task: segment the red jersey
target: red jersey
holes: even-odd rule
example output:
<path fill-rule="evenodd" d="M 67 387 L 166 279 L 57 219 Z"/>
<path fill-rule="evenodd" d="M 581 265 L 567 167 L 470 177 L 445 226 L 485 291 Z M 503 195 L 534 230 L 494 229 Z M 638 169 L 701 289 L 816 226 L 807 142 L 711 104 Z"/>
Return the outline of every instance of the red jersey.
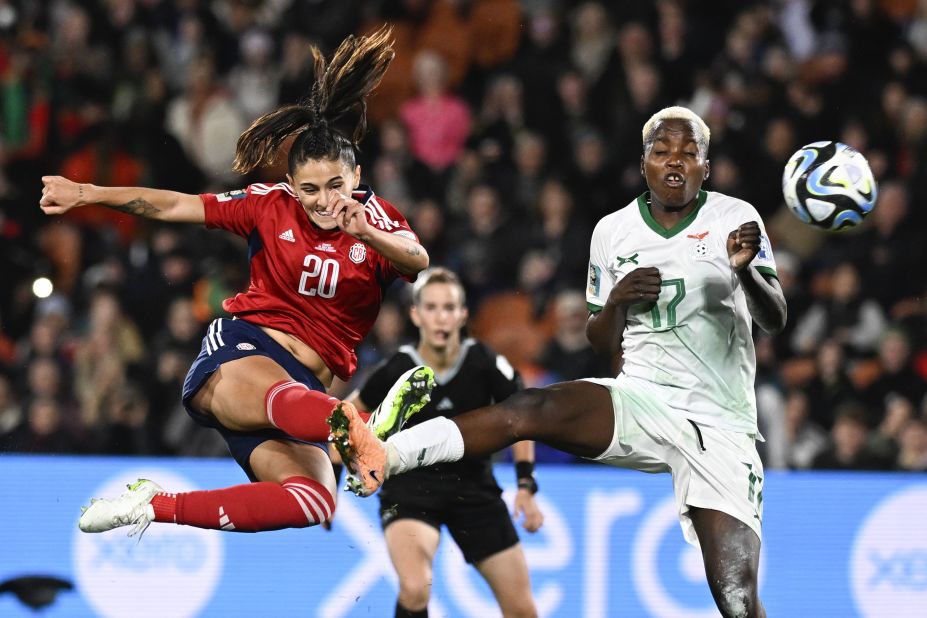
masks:
<path fill-rule="evenodd" d="M 406 278 L 388 260 L 371 247 L 339 229 L 323 230 L 312 223 L 299 202 L 293 189 L 286 182 L 272 185 L 254 183 L 245 189 L 219 194 L 201 194 L 205 209 L 205 227 L 225 229 L 246 238 L 249 246 L 250 282 L 248 290 L 224 301 L 223 308 L 231 314 L 253 323 L 292 334 L 315 350 L 335 375 L 346 381 L 355 372 L 357 360 L 354 350 L 374 325 L 386 288 L 397 278 Z M 417 240 L 405 219 L 394 206 L 378 197 L 368 187 L 360 186 L 351 196 L 364 205 L 368 223 L 382 230 Z"/>

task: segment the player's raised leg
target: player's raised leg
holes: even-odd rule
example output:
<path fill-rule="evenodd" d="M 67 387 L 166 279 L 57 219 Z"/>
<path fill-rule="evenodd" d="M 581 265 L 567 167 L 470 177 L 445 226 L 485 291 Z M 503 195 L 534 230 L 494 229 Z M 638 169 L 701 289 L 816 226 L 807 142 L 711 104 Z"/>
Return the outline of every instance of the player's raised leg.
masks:
<path fill-rule="evenodd" d="M 442 417 L 430 420 L 391 436 L 385 443 L 378 439 L 369 427 L 364 426 L 356 412 L 342 406 L 346 413 L 342 415 L 333 414 L 333 437 L 351 446 L 340 453 L 346 465 L 355 468 L 360 482 L 352 488 L 359 495 L 370 495 L 391 475 L 442 462 L 456 461 L 466 456 L 481 456 L 493 453 L 521 440 L 536 440 L 568 453 L 585 457 L 594 457 L 605 451 L 611 443 L 614 427 L 614 409 L 610 393 L 606 388 L 589 382 L 578 381 L 555 384 L 542 389 L 527 389 L 514 394 L 503 402 L 459 415 L 452 420 Z"/>
<path fill-rule="evenodd" d="M 331 431 L 331 440 L 351 473 L 347 480 L 348 486 L 357 493 L 365 483 L 364 479 L 373 479 L 385 465 L 385 451 L 380 447 L 381 441 L 399 432 L 410 417 L 422 409 L 430 400 L 430 395 L 435 385 L 433 369 L 419 365 L 403 373 L 374 412 L 365 423 L 354 406 L 347 402 L 340 402 L 332 411 L 328 421 Z"/>

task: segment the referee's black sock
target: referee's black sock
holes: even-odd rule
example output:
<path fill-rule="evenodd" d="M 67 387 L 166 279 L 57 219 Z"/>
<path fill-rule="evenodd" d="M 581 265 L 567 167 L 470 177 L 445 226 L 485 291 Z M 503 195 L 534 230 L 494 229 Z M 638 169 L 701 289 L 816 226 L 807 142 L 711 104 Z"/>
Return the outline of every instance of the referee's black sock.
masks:
<path fill-rule="evenodd" d="M 413 611 L 404 608 L 397 600 L 395 612 L 395 618 L 428 618 L 428 612 L 427 607 L 421 610 Z"/>

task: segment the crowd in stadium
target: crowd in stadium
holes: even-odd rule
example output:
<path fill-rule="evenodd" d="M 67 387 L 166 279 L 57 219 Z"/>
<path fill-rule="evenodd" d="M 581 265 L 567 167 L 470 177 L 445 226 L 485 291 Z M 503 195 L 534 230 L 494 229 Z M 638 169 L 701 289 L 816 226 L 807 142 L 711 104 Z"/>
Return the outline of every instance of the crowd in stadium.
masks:
<path fill-rule="evenodd" d="M 80 208 L 62 218 L 47 219 L 38 208 L 42 175 L 59 174 L 86 184 L 163 187 L 192 193 L 238 189 L 253 181 L 283 181 L 283 161 L 245 178 L 231 173 L 236 139 L 255 117 L 304 97 L 313 72 L 307 41 L 329 51 L 345 36 L 392 24 L 397 58 L 370 103 L 371 134 L 359 155 L 365 181 L 403 211 L 436 265 L 451 267 L 467 285 L 472 331 L 519 367 L 529 385 L 610 374 L 612 361 L 595 355 L 585 338 L 585 284 L 592 226 L 642 192 L 640 127 L 664 105 L 685 103 L 711 126 L 711 174 L 706 188 L 746 199 L 759 210 L 770 233 L 790 315 L 785 332 L 771 338 L 757 331 L 757 395 L 766 467 L 927 471 L 927 249 L 925 245 L 927 189 L 927 3 L 914 0 L 776 1 L 659 0 L 653 3 L 555 0 L 225 0 L 0 0 L 0 260 L 0 452 L 225 455 L 222 438 L 195 426 L 180 405 L 181 384 L 210 320 L 221 313 L 221 302 L 249 280 L 244 246 L 232 235 L 150 222 L 102 208 Z M 798 146 L 825 138 L 848 143 L 865 154 L 881 186 L 877 208 L 857 233 L 827 234 L 800 223 L 783 205 L 780 183 L 783 166 Z M 395 285 L 370 338 L 358 349 L 360 377 L 414 335 L 406 318 L 408 289 Z M 42 276 L 55 285 L 49 296 L 33 285 Z"/>

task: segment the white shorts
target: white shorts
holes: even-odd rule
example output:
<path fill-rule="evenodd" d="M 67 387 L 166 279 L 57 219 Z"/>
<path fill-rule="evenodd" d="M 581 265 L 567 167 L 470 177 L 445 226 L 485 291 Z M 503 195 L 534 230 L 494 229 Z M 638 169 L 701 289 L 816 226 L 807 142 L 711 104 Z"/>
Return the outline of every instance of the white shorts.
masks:
<path fill-rule="evenodd" d="M 679 412 L 668 407 L 624 374 L 616 378 L 592 379 L 585 380 L 608 388 L 612 396 L 615 418 L 614 434 L 608 449 L 593 460 L 606 464 L 648 472 L 671 472 L 679 518 L 686 541 L 698 548 L 698 541 L 689 513 L 689 507 L 709 508 L 726 513 L 749 525 L 761 539 L 763 467 L 751 435 L 701 424 L 696 425 Z"/>

